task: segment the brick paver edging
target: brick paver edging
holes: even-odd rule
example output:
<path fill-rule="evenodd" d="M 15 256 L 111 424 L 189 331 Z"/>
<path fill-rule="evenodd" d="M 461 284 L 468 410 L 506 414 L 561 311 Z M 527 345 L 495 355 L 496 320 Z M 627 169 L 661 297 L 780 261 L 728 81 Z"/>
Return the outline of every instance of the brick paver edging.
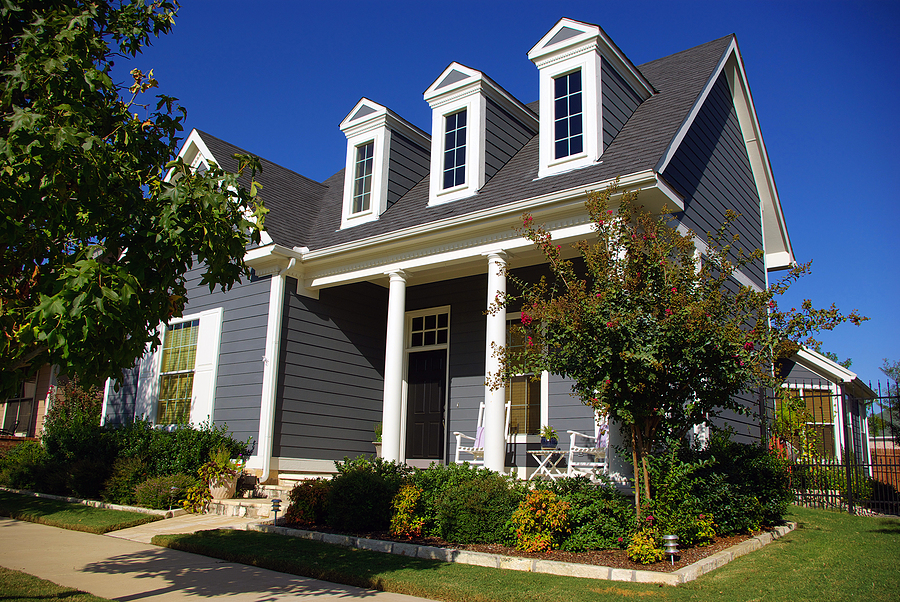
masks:
<path fill-rule="evenodd" d="M 23 495 L 54 500 L 80 504 L 92 507 L 156 515 L 165 518 L 184 515 L 186 511 L 180 508 L 176 508 L 171 510 L 160 510 L 134 506 L 129 506 L 79 498 L 60 496 L 25 490 L 13 489 L 0 486 L 0 490 Z"/>
<path fill-rule="evenodd" d="M 670 573 L 640 570 L 624 569 L 547 560 L 512 557 L 494 554 L 362 538 L 280 527 L 264 523 L 248 526 L 249 529 L 308 539 L 341 546 L 427 559 L 489 567 L 566 576 L 632 582 L 676 585 L 695 580 L 700 576 L 722 566 L 739 557 L 756 550 L 795 529 L 797 524 L 791 522 L 764 533 Z"/>

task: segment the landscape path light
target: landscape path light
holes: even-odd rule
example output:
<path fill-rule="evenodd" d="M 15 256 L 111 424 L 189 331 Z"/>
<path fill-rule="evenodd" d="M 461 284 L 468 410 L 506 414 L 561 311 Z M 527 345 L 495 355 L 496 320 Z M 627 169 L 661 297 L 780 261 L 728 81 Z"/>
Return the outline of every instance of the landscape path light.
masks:
<path fill-rule="evenodd" d="M 271 502 L 272 502 L 272 510 L 274 514 L 274 520 L 273 525 L 277 527 L 277 515 L 279 511 L 282 500 L 277 498 L 273 498 Z"/>
<path fill-rule="evenodd" d="M 678 553 L 678 535 L 665 535 L 662 537 L 664 544 L 664 549 L 665 553 L 669 555 L 670 559 L 672 565 L 674 565 L 674 558 Z"/>

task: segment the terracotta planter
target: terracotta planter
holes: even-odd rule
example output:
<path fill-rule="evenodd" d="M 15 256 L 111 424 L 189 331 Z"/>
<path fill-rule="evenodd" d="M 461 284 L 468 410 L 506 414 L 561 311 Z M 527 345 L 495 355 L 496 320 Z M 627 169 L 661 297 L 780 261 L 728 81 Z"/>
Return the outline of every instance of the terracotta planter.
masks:
<path fill-rule="evenodd" d="M 238 477 L 236 474 L 234 477 L 226 477 L 210 484 L 210 491 L 212 498 L 217 500 L 222 499 L 230 499 L 235 495 Z"/>

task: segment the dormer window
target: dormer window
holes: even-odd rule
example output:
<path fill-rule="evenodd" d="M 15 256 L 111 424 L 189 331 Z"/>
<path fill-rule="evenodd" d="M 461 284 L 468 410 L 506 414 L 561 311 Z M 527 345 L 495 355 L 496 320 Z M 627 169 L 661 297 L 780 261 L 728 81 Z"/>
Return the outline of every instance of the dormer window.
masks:
<path fill-rule="evenodd" d="M 474 195 L 538 131 L 536 115 L 482 73 L 454 61 L 425 92 L 424 97 L 432 109 L 432 138 L 434 142 L 431 147 L 429 205 L 434 206 Z"/>
<path fill-rule="evenodd" d="M 374 142 L 369 142 L 357 147 L 355 174 L 353 192 L 352 213 L 357 214 L 369 211 L 371 198 L 374 148 Z"/>
<path fill-rule="evenodd" d="M 466 181 L 465 173 L 466 167 L 466 127 L 467 109 L 446 116 L 444 156 L 443 189 L 448 189 L 464 185 Z"/>
<path fill-rule="evenodd" d="M 560 159 L 579 154 L 584 151 L 581 71 L 579 70 L 568 74 L 560 76 L 554 79 L 554 104 L 555 158 Z"/>
<path fill-rule="evenodd" d="M 427 175 L 429 167 L 429 155 L 430 139 L 426 134 L 383 106 L 363 97 L 341 123 L 341 130 L 345 133 L 348 142 L 343 192 L 343 202 L 341 228 L 346 228 L 377 220 L 387 209 Z"/>
<path fill-rule="evenodd" d="M 562 18 L 529 52 L 528 57 L 539 68 L 540 100 L 540 133 L 538 178 L 596 165 L 604 151 L 639 104 L 654 93 L 652 86 L 616 46 L 599 26 Z"/>

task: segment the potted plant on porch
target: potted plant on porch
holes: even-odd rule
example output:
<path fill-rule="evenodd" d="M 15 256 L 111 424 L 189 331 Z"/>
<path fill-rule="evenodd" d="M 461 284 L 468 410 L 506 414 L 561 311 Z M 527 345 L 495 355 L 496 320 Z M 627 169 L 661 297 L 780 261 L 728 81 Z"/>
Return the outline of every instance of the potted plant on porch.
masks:
<path fill-rule="evenodd" d="M 541 439 L 541 449 L 553 449 L 557 448 L 558 442 L 558 438 L 557 433 L 553 427 L 549 425 L 545 425 L 540 429 Z"/>
<path fill-rule="evenodd" d="M 381 449 L 382 443 L 382 423 L 380 422 L 374 425 L 375 440 L 373 442 L 376 452 L 376 456 L 381 459 L 382 455 Z"/>
<path fill-rule="evenodd" d="M 212 499 L 228 499 L 234 496 L 236 489 L 237 481 L 243 470 L 244 462 L 242 458 L 236 459 L 230 459 L 230 452 L 222 446 L 210 454 L 210 460 L 199 469 L 198 473 L 202 481 L 208 485 Z"/>

